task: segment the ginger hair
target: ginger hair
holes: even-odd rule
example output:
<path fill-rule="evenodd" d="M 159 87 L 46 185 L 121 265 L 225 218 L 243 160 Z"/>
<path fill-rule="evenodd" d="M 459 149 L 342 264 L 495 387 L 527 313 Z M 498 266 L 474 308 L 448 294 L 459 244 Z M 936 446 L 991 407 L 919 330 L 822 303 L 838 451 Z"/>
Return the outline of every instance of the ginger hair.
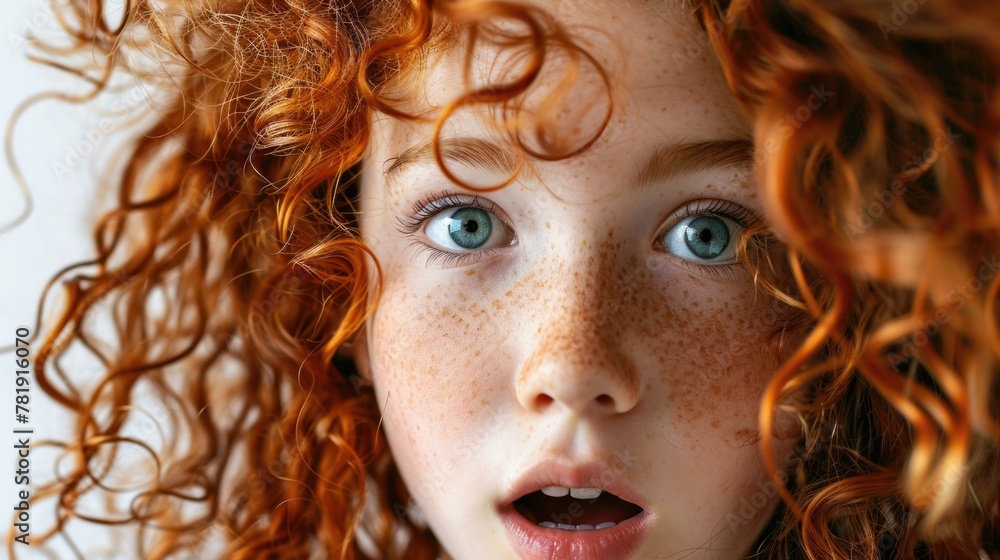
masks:
<path fill-rule="evenodd" d="M 996 299 L 1000 284 L 996 268 L 1000 208 L 997 204 L 1000 149 L 1000 40 L 993 31 L 1000 22 L 1000 9 L 992 2 L 849 2 L 793 0 L 778 3 L 751 1 L 701 4 L 699 18 L 739 103 L 754 123 L 760 185 L 771 223 L 786 241 L 796 289 L 789 295 L 765 280 L 766 290 L 793 301 L 815 322 L 803 343 L 776 373 L 761 404 L 761 431 L 771 432 L 776 410 L 791 410 L 800 420 L 804 434 L 791 465 L 778 468 L 766 437 L 762 442 L 768 466 L 787 505 L 758 549 L 763 558 L 976 558 L 982 549 L 991 559 L 1000 554 L 998 473 L 1000 343 Z M 809 404 L 788 406 L 786 396 L 807 390 Z"/>

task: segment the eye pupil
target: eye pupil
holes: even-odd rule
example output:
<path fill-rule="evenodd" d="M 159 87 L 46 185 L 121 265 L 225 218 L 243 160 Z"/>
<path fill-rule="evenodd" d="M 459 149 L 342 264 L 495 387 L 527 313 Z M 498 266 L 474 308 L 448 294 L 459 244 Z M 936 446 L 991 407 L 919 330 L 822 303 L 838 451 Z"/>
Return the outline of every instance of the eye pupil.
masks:
<path fill-rule="evenodd" d="M 729 244 L 729 231 L 724 221 L 718 217 L 710 216 L 702 216 L 691 221 L 687 226 L 684 237 L 687 246 L 697 257 L 705 259 L 712 259 L 717 257 L 725 251 Z"/>
<path fill-rule="evenodd" d="M 480 247 L 488 241 L 492 230 L 492 223 L 489 213 L 481 209 L 473 207 L 460 208 L 450 215 L 449 235 L 456 244 L 465 249 L 474 249 Z"/>

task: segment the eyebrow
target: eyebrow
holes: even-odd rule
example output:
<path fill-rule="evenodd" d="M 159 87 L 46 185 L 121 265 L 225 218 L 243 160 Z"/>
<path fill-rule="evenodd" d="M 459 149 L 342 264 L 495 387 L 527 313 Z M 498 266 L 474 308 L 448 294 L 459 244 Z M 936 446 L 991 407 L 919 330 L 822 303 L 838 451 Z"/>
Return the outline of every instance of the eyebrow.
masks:
<path fill-rule="evenodd" d="M 754 149 L 752 141 L 744 139 L 714 139 L 701 141 L 671 143 L 660 145 L 646 163 L 640 166 L 627 184 L 629 190 L 637 190 L 650 184 L 661 183 L 675 176 L 715 168 L 751 168 L 754 162 Z M 491 173 L 511 175 L 518 170 L 518 157 L 509 150 L 487 140 L 471 137 L 440 138 L 441 155 L 444 160 L 462 164 Z M 434 161 L 434 149 L 432 140 L 428 139 L 405 150 L 397 156 L 386 161 L 383 167 L 387 183 L 391 184 L 401 173 L 404 168 L 417 162 Z"/>
<path fill-rule="evenodd" d="M 440 138 L 439 143 L 442 159 L 455 163 L 459 163 L 494 174 L 513 175 L 518 169 L 518 159 L 515 154 L 495 143 L 479 138 L 467 137 Z M 390 183 L 399 176 L 403 168 L 417 162 L 434 161 L 434 148 L 432 139 L 428 139 L 405 150 L 397 156 L 386 161 L 383 167 L 387 184 Z"/>
<path fill-rule="evenodd" d="M 637 172 L 628 183 L 628 189 L 633 191 L 647 185 L 664 182 L 675 176 L 687 173 L 693 173 L 714 168 L 735 169 L 751 169 L 755 161 L 753 141 L 744 139 L 715 139 L 706 141 L 684 142 L 660 145 L 653 155 Z"/>

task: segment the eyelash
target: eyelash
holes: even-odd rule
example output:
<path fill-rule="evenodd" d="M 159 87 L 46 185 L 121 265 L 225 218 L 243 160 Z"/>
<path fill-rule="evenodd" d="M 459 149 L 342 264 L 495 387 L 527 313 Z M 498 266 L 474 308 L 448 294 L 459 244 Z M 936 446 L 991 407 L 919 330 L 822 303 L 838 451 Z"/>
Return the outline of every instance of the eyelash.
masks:
<path fill-rule="evenodd" d="M 760 221 L 759 217 L 752 211 L 728 199 L 700 199 L 688 204 L 680 210 L 680 214 L 673 216 L 675 223 L 689 217 L 698 216 L 714 216 L 728 219 L 745 228 L 751 227 Z"/>
<path fill-rule="evenodd" d="M 474 195 L 466 195 L 450 192 L 440 194 L 429 195 L 414 203 L 410 216 L 397 218 L 397 231 L 406 236 L 412 235 L 422 228 L 427 220 L 446 210 L 454 208 L 473 207 L 489 213 L 498 219 L 513 233 L 513 228 L 495 212 L 497 204 Z M 489 256 L 502 247 L 462 253 L 456 253 L 439 249 L 421 241 L 414 241 L 410 246 L 418 251 L 428 253 L 426 265 L 439 265 L 447 267 L 458 267 Z"/>
<path fill-rule="evenodd" d="M 409 216 L 397 217 L 397 231 L 406 236 L 411 236 L 423 227 L 427 220 L 448 209 L 466 207 L 478 208 L 494 216 L 513 232 L 513 228 L 495 212 L 496 204 L 478 196 L 447 192 L 425 196 L 415 203 Z M 662 240 L 667 231 L 685 219 L 698 216 L 713 216 L 726 219 L 745 229 L 750 228 L 762 220 L 756 213 L 730 200 L 722 199 L 700 199 L 687 204 L 672 217 L 671 226 L 656 236 L 655 246 L 665 251 Z M 439 249 L 421 241 L 415 241 L 409 246 L 419 251 L 428 253 L 426 265 L 439 265 L 447 267 L 458 267 L 470 263 L 472 259 L 483 259 L 495 253 L 500 247 L 462 253 L 456 253 Z M 739 261 L 726 264 L 704 264 L 675 256 L 674 260 L 707 276 L 731 278 L 736 269 L 742 266 Z"/>

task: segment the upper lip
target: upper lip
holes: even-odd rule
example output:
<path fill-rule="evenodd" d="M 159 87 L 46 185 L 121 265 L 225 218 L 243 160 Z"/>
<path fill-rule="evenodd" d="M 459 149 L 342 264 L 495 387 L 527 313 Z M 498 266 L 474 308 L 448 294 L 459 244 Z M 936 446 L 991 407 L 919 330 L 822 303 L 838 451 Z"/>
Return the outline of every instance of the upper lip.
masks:
<path fill-rule="evenodd" d="M 624 469 L 620 467 L 616 468 L 609 462 L 594 460 L 583 462 L 576 462 L 558 459 L 547 459 L 533 465 L 518 478 L 501 505 L 508 506 L 521 497 L 549 486 L 562 486 L 572 488 L 597 488 L 610 493 L 621 499 L 632 503 L 646 510 L 645 499 L 624 478 Z"/>

